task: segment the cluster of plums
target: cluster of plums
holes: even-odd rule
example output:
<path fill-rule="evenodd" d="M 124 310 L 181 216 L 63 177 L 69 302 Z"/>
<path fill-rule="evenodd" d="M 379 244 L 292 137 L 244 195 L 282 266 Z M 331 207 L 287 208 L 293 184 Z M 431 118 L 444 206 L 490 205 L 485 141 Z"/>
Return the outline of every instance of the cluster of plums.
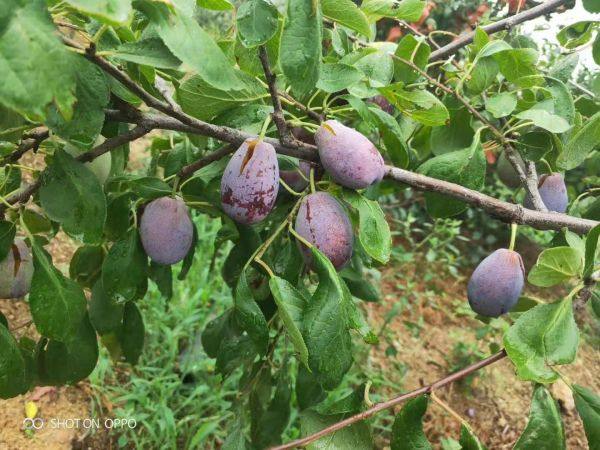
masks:
<path fill-rule="evenodd" d="M 271 212 L 277 198 L 280 178 L 295 191 L 302 191 L 307 188 L 312 164 L 302 161 L 296 170 L 280 171 L 275 150 L 271 144 L 255 138 L 249 138 L 239 147 L 227 165 L 221 180 L 221 199 L 224 212 L 238 223 L 249 225 L 260 222 Z M 316 144 L 322 165 L 336 183 L 351 189 L 363 189 L 381 180 L 385 171 L 383 158 L 374 145 L 361 133 L 334 120 L 328 120 L 321 125 L 314 136 L 308 135 L 300 136 L 304 141 Z M 331 195 L 325 192 L 314 192 L 304 197 L 300 205 L 295 222 L 296 232 L 330 259 L 336 270 L 344 267 L 351 258 L 353 250 L 353 232 L 350 220 L 343 206 Z M 147 203 L 141 217 L 139 231 L 143 248 L 153 262 L 163 265 L 172 265 L 184 259 L 193 244 L 193 226 L 188 208 L 180 198 L 162 197 Z M 467 291 L 469 303 L 474 311 L 485 316 L 496 317 L 509 311 L 517 302 L 524 286 L 524 271 L 521 257 L 517 252 L 500 248 L 487 257 L 477 266 L 469 281 Z M 33 271 L 32 255 L 24 240 L 17 239 L 0 265 L 0 298 L 22 297 L 29 292 Z M 563 176 L 557 173 L 540 176 L 539 190 L 542 199 L 549 211 L 566 212 L 568 199 Z M 502 154 L 497 167 L 499 178 L 508 186 L 519 186 L 518 175 Z M 311 252 L 306 246 L 299 244 L 307 265 L 312 267 Z M 98 179 L 105 179 L 109 172 L 103 170 Z M 524 205 L 531 208 L 531 200 L 525 197 Z"/>
<path fill-rule="evenodd" d="M 262 221 L 271 211 L 277 198 L 280 176 L 293 190 L 302 191 L 307 187 L 311 167 L 310 163 L 301 162 L 297 170 L 280 172 L 275 150 L 271 144 L 252 138 L 245 141 L 234 154 L 226 167 L 221 182 L 221 198 L 223 211 L 238 223 L 249 225 Z M 328 120 L 322 124 L 315 134 L 314 139 L 322 165 L 336 183 L 352 189 L 363 189 L 381 180 L 384 174 L 384 161 L 377 149 L 364 135 L 334 120 Z M 296 218 L 295 227 L 298 234 L 325 254 L 337 269 L 342 268 L 351 258 L 353 247 L 353 230 L 349 219 L 342 205 L 332 196 L 325 192 L 316 192 L 305 196 L 302 201 Z M 307 265 L 311 266 L 311 253 L 304 245 L 299 244 Z"/>

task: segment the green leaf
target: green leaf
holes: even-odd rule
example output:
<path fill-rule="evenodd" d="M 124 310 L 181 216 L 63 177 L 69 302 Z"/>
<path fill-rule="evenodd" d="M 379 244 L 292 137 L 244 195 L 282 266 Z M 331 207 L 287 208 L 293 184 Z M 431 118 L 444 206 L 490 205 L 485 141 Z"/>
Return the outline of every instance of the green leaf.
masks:
<path fill-rule="evenodd" d="M 396 166 L 402 168 L 407 168 L 410 163 L 409 151 L 406 142 L 407 140 L 402 129 L 394 117 L 382 110 L 376 107 L 371 107 L 368 110 L 371 115 L 376 117 L 378 129 L 383 141 L 388 155 Z"/>
<path fill-rule="evenodd" d="M 132 14 L 131 0 L 66 0 L 66 2 L 81 12 L 105 23 L 116 26 L 123 25 L 127 25 Z"/>
<path fill-rule="evenodd" d="M 13 244 L 16 233 L 16 227 L 14 223 L 1 220 L 0 223 L 0 261 L 4 260 L 7 255 Z"/>
<path fill-rule="evenodd" d="M 77 249 L 72 258 L 69 268 L 69 275 L 71 279 L 78 282 L 83 287 L 91 288 L 96 282 L 101 274 L 101 269 L 104 256 L 104 251 L 101 246 L 93 246 L 85 245 Z"/>
<path fill-rule="evenodd" d="M 583 273 L 582 278 L 585 279 L 591 276 L 594 268 L 599 239 L 600 239 L 600 225 L 597 225 L 589 232 L 586 238 L 585 243 L 585 261 Z"/>
<path fill-rule="evenodd" d="M 598 22 L 592 21 L 581 21 L 567 26 L 560 30 L 556 37 L 560 44 L 567 49 L 572 49 L 585 44 L 592 38 L 594 30 L 597 26 Z"/>
<path fill-rule="evenodd" d="M 0 87 L 0 103 L 24 115 L 40 119 L 44 118 L 47 105 L 54 102 L 64 118 L 71 118 L 76 79 L 75 75 L 76 57 L 59 40 L 54 26 L 43 0 L 35 0 L 26 2 L 11 2 L 10 6 L 4 2 L 2 8 L 3 17 L 0 17 L 0 72 L 2 76 Z"/>
<path fill-rule="evenodd" d="M 151 200 L 166 196 L 170 196 L 172 192 L 172 187 L 170 186 L 160 178 L 147 176 L 149 177 L 134 178 L 128 182 L 129 186 L 132 192 L 133 192 L 138 196 L 144 199 Z"/>
<path fill-rule="evenodd" d="M 159 35 L 166 45 L 177 58 L 182 61 L 184 67 L 197 73 L 205 81 L 216 88 L 224 90 L 240 89 L 244 86 L 237 77 L 234 69 L 225 55 L 208 33 L 201 28 L 194 18 L 187 16 L 179 12 L 169 16 L 168 20 L 163 19 L 159 21 L 157 29 Z"/>
<path fill-rule="evenodd" d="M 395 53 L 395 55 L 405 60 L 413 62 L 418 67 L 424 70 L 427 64 L 431 50 L 428 44 L 422 39 L 418 39 L 410 34 L 406 34 L 398 43 Z M 421 75 L 409 66 L 394 58 L 394 77 L 396 81 L 402 82 L 409 84 L 417 80 Z"/>
<path fill-rule="evenodd" d="M 61 342 L 51 339 L 45 347 L 41 349 L 38 357 L 39 375 L 42 383 L 48 385 L 54 385 L 73 384 L 85 378 L 92 372 L 96 365 L 98 357 L 98 346 L 96 334 L 86 313 L 75 325 L 77 326 L 76 333 L 65 342 Z"/>
<path fill-rule="evenodd" d="M 450 119 L 448 123 L 443 126 L 439 126 L 431 128 L 430 140 L 430 144 L 432 152 L 436 156 L 469 147 L 473 141 L 474 131 L 471 126 L 471 113 L 460 103 L 451 96 L 445 96 L 444 103 L 450 114 Z"/>
<path fill-rule="evenodd" d="M 408 22 L 416 22 L 421 18 L 425 6 L 427 2 L 424 0 L 365 0 L 361 5 L 361 9 L 371 18 L 371 22 L 375 22 L 382 17 L 389 17 L 407 21 Z"/>
<path fill-rule="evenodd" d="M 362 421 L 343 428 L 333 434 L 325 436 L 307 445 L 306 450 L 372 450 L 374 446 L 368 424 Z M 306 410 L 300 417 L 301 436 L 307 436 L 317 432 L 345 418 L 345 415 L 322 415 L 310 410 Z"/>
<path fill-rule="evenodd" d="M 504 117 L 508 115 L 513 112 L 517 105 L 517 99 L 515 94 L 507 92 L 503 92 L 493 96 L 487 97 L 485 104 L 486 110 L 490 112 L 495 118 L 499 118 Z"/>
<path fill-rule="evenodd" d="M 537 126 L 553 133 L 563 133 L 571 128 L 571 126 L 564 118 L 549 112 L 543 109 L 531 108 L 531 109 L 523 111 L 514 116 L 520 119 L 530 120 Z"/>
<path fill-rule="evenodd" d="M 585 9 L 589 12 L 594 13 L 600 13 L 600 1 L 596 0 L 583 0 L 583 5 Z"/>
<path fill-rule="evenodd" d="M 314 89 L 319 79 L 322 48 L 322 20 L 319 2 L 311 0 L 289 0 L 286 20 L 280 42 L 279 54 L 287 56 L 280 59 L 280 65 L 283 72 L 290 84 L 294 93 L 299 97 L 303 97 Z"/>
<path fill-rule="evenodd" d="M 279 316 L 284 324 L 287 333 L 292 343 L 300 361 L 308 368 L 308 351 L 302 335 L 302 323 L 304 310 L 308 301 L 302 293 L 286 280 L 275 276 L 270 279 L 269 285 L 279 312 Z"/>
<path fill-rule="evenodd" d="M 529 418 L 526 428 L 514 446 L 514 450 L 537 450 L 546 448 L 556 450 L 562 450 L 566 449 L 565 437 L 559 409 L 557 403 L 552 397 L 550 393 L 544 386 L 538 385 L 534 390 Z"/>
<path fill-rule="evenodd" d="M 274 36 L 278 28 L 278 12 L 275 6 L 268 0 L 249 0 L 238 7 L 237 18 L 238 33 L 240 40 L 244 46 L 249 48 L 264 44 Z"/>
<path fill-rule="evenodd" d="M 181 62 L 169 49 L 159 37 L 149 37 L 138 41 L 123 43 L 114 50 L 114 57 L 120 60 L 126 61 L 157 68 L 170 69 L 176 69 L 181 66 Z"/>
<path fill-rule="evenodd" d="M 513 82 L 517 82 L 520 78 L 537 74 L 538 73 L 536 65 L 538 58 L 538 52 L 529 48 L 520 48 L 518 49 L 513 49 L 500 51 L 492 55 L 498 64 L 500 72 L 505 76 L 508 81 Z"/>
<path fill-rule="evenodd" d="M 241 272 L 235 292 L 234 306 L 235 316 L 241 328 L 245 330 L 252 340 L 258 353 L 262 355 L 266 353 L 269 336 L 269 332 L 267 323 L 263 313 L 254 299 L 252 292 L 248 283 L 245 270 Z"/>
<path fill-rule="evenodd" d="M 575 110 L 574 101 L 570 91 L 564 83 L 557 79 L 549 77 L 545 77 L 546 81 L 546 85 L 545 89 L 552 95 L 554 106 L 554 113 L 563 118 L 571 125 L 573 124 L 575 117 Z"/>
<path fill-rule="evenodd" d="M 378 202 L 368 199 L 354 191 L 345 190 L 343 197 L 353 208 L 357 210 L 359 217 L 359 239 L 362 246 L 368 255 L 379 262 L 385 264 L 389 261 L 392 243 L 391 234 L 385 215 Z"/>
<path fill-rule="evenodd" d="M 198 5 L 203 8 L 211 10 L 222 11 L 230 10 L 234 8 L 233 4 L 226 0 L 197 0 Z"/>
<path fill-rule="evenodd" d="M 358 8 L 354 2 L 350 0 L 320 0 L 323 16 L 357 32 L 367 37 L 371 37 L 371 30 L 368 19 L 362 10 Z"/>
<path fill-rule="evenodd" d="M 508 355 L 516 367 L 518 376 L 522 379 L 546 383 L 556 380 L 558 376 L 550 366 L 554 365 L 571 363 L 575 358 L 578 344 L 578 329 L 573 317 L 572 304 L 570 298 L 550 304 L 541 304 L 522 314 L 510 328 L 504 336 L 504 344 Z"/>
<path fill-rule="evenodd" d="M 433 158 L 427 161 L 418 168 L 418 172 L 434 178 L 459 184 L 470 189 L 479 190 L 483 187 L 486 168 L 486 161 L 480 141 L 480 133 L 476 132 L 470 147 L 465 149 L 444 154 Z M 427 210 L 433 217 L 449 217 L 460 213 L 466 209 L 466 205 L 462 201 L 451 199 L 438 193 L 425 193 Z"/>
<path fill-rule="evenodd" d="M 121 348 L 123 359 L 133 365 L 137 364 L 143 349 L 145 337 L 145 329 L 143 319 L 137 305 L 133 302 L 129 302 L 125 304 L 123 315 L 123 321 L 121 326 L 116 333 Z"/>
<path fill-rule="evenodd" d="M 588 156 L 598 144 L 600 140 L 600 111 L 588 119 L 582 127 L 572 136 L 564 147 L 562 152 L 557 159 L 557 165 L 561 168 L 567 170 L 573 169 L 583 163 Z"/>
<path fill-rule="evenodd" d="M 338 274 L 328 258 L 321 253 L 315 246 L 311 248 L 315 270 L 319 277 L 319 284 L 307 306 L 304 316 L 304 335 L 309 354 L 309 366 L 316 378 L 324 388 L 329 390 L 337 387 L 352 364 L 352 342 L 348 327 L 347 311 L 345 305 L 345 292 Z"/>
<path fill-rule="evenodd" d="M 151 261 L 149 268 L 149 277 L 157 286 L 162 296 L 167 300 L 171 298 L 173 294 L 173 284 L 172 267 L 169 265 L 162 265 Z"/>
<path fill-rule="evenodd" d="M 263 98 L 268 97 L 268 93 L 262 85 L 253 77 L 242 72 L 238 72 L 238 78 L 243 85 L 242 89 L 236 90 L 221 90 L 213 87 L 205 81 L 200 76 L 192 76 L 182 83 L 177 92 L 177 98 L 181 106 L 186 113 L 203 120 L 210 119 L 223 112 L 243 104 L 257 101 Z"/>
<path fill-rule="evenodd" d="M 16 341 L 4 324 L 0 323 L 0 360 L 2 363 L 0 365 L 0 399 L 8 399 L 24 393 L 29 389 L 30 378 L 27 372 L 27 365 Z"/>
<path fill-rule="evenodd" d="M 481 443 L 478 438 L 474 435 L 472 431 L 463 424 L 461 427 L 460 443 L 462 450 L 487 450 L 486 446 Z"/>
<path fill-rule="evenodd" d="M 583 423 L 588 443 L 590 450 L 600 450 L 600 397 L 587 388 L 574 384 L 572 386 L 575 405 Z"/>
<path fill-rule="evenodd" d="M 106 218 L 106 201 L 103 189 L 96 177 L 89 169 L 62 150 L 56 150 L 51 162 L 42 176 L 42 182 L 39 192 L 42 207 L 49 218 L 60 223 L 67 234 L 77 237 L 88 243 L 96 243 L 101 241 L 103 228 Z"/>
<path fill-rule="evenodd" d="M 397 415 L 393 424 L 391 442 L 390 444 L 391 450 L 424 450 L 433 449 L 424 433 L 422 421 L 427 409 L 429 397 L 422 395 L 407 402 Z"/>
<path fill-rule="evenodd" d="M 499 67 L 497 62 L 491 57 L 486 57 L 477 61 L 472 71 L 471 76 L 466 82 L 466 86 L 471 93 L 478 94 L 482 92 L 494 83 L 499 72 Z M 491 42 L 497 42 L 496 40 Z"/>
<path fill-rule="evenodd" d="M 528 280 L 531 284 L 542 287 L 548 287 L 553 286 L 580 275 L 583 263 L 581 254 L 574 248 L 566 247 L 555 247 L 544 250 L 539 256 L 535 266 L 529 271 Z"/>
<path fill-rule="evenodd" d="M 337 92 L 345 89 L 360 81 L 364 76 L 360 70 L 353 66 L 341 63 L 322 64 L 320 76 L 317 86 L 320 89 L 326 92 L 331 93 Z"/>
<path fill-rule="evenodd" d="M 122 324 L 124 309 L 124 305 L 114 303 L 109 296 L 107 296 L 103 288 L 101 279 L 93 285 L 89 307 L 89 314 L 91 323 L 99 335 L 104 335 L 117 330 Z"/>
<path fill-rule="evenodd" d="M 34 258 L 34 270 L 29 298 L 30 308 L 35 325 L 40 334 L 57 341 L 66 342 L 75 335 L 85 314 L 87 302 L 82 288 L 75 282 L 63 276 L 61 272 L 54 267 L 50 258 L 35 240 L 32 244 L 32 251 Z"/>
<path fill-rule="evenodd" d="M 75 93 L 77 100 L 73 110 L 73 114 L 70 120 L 66 121 L 60 113 L 53 107 L 49 109 L 47 123 L 53 132 L 62 138 L 81 148 L 88 149 L 93 146 L 103 127 L 105 115 L 104 108 L 108 105 L 110 93 L 108 81 L 100 68 L 82 58 L 78 58 L 76 62 L 77 84 Z"/>
<path fill-rule="evenodd" d="M 254 413 L 252 416 L 252 441 L 257 448 L 267 448 L 281 443 L 281 436 L 288 424 L 290 417 L 291 386 L 287 367 L 284 367 L 280 370 L 274 394 L 267 407 L 258 417 Z"/>
<path fill-rule="evenodd" d="M 526 133 L 522 135 L 516 145 L 521 155 L 526 159 L 534 161 L 539 161 L 546 154 L 553 149 L 553 140 L 551 134 L 541 131 L 531 131 L 533 132 Z"/>
<path fill-rule="evenodd" d="M 139 239 L 137 229 L 132 229 L 126 234 L 112 245 L 104 261 L 102 268 L 102 280 L 103 288 L 107 296 L 114 302 L 120 303 L 135 299 L 141 286 L 147 281 L 147 257 L 143 249 Z"/>
<path fill-rule="evenodd" d="M 449 113 L 444 104 L 431 93 L 425 90 L 415 90 L 409 91 L 404 89 L 403 83 L 398 83 L 384 87 L 378 89 L 389 101 L 401 111 L 416 121 L 425 125 L 434 126 L 444 125 L 449 119 Z"/>

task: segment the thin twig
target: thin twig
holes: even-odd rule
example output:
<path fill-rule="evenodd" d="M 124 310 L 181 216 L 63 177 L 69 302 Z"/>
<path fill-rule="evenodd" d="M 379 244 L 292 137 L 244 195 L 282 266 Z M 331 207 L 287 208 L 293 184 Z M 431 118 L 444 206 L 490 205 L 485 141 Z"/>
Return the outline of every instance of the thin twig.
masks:
<path fill-rule="evenodd" d="M 236 150 L 236 145 L 228 144 L 215 151 L 208 154 L 204 156 L 198 160 L 190 164 L 185 166 L 178 172 L 177 176 L 182 180 L 186 179 L 190 176 L 196 171 L 215 161 L 219 160 L 228 155 L 232 153 Z"/>
<path fill-rule="evenodd" d="M 267 51 L 265 46 L 259 46 L 259 59 L 260 59 L 268 86 L 274 110 L 272 114 L 273 121 L 277 128 L 279 134 L 280 140 L 283 144 L 289 144 L 294 142 L 294 139 L 289 130 L 285 120 L 276 84 L 276 75 L 271 70 Z"/>
<path fill-rule="evenodd" d="M 155 87 L 160 93 L 165 100 L 173 110 L 181 112 L 181 107 L 174 101 L 172 94 L 166 81 L 166 80 L 156 74 L 155 79 L 155 84 L 154 82 Z"/>
<path fill-rule="evenodd" d="M 297 108 L 303 112 L 308 116 L 319 123 L 321 123 L 324 119 L 324 117 L 306 106 L 298 101 L 286 92 L 282 91 L 279 91 L 279 96 L 283 98 Z"/>
<path fill-rule="evenodd" d="M 303 438 L 295 440 L 289 443 L 271 448 L 271 450 L 286 450 L 304 446 L 322 437 L 341 429 L 371 417 L 381 411 L 389 409 L 405 401 L 433 391 L 457 381 L 477 371 L 502 359 L 507 356 L 505 350 L 501 351 L 483 360 L 462 369 L 431 384 L 401 395 L 385 402 L 379 403 L 364 411 L 327 427 L 315 433 Z"/>
<path fill-rule="evenodd" d="M 548 0 L 534 7 L 522 12 L 485 26 L 480 27 L 489 34 L 505 30 L 509 30 L 522 23 L 536 18 L 549 13 L 555 10 L 559 7 L 566 4 L 570 0 Z M 475 31 L 462 35 L 447 45 L 431 53 L 429 61 L 434 61 L 446 58 L 454 54 L 459 50 L 472 42 L 475 35 Z"/>
<path fill-rule="evenodd" d="M 510 143 L 503 133 L 488 120 L 459 93 L 455 90 L 443 84 L 431 76 L 424 70 L 417 66 L 414 62 L 398 56 L 394 54 L 390 54 L 392 58 L 397 60 L 407 65 L 427 79 L 428 82 L 448 94 L 453 96 L 461 102 L 473 116 L 485 124 L 504 147 L 505 151 L 506 157 L 513 167 L 530 197 L 535 208 L 540 211 L 545 211 L 547 210 L 539 194 L 537 176 L 533 177 L 535 173 L 535 167 L 526 172 L 520 164 L 518 153 Z"/>
<path fill-rule="evenodd" d="M 0 161 L 0 166 L 4 166 L 7 164 L 13 163 L 17 161 L 28 151 L 32 149 L 36 151 L 43 140 L 47 139 L 49 136 L 49 130 L 44 127 L 39 127 L 25 134 L 23 139 L 15 151 L 10 154 L 3 157 Z"/>

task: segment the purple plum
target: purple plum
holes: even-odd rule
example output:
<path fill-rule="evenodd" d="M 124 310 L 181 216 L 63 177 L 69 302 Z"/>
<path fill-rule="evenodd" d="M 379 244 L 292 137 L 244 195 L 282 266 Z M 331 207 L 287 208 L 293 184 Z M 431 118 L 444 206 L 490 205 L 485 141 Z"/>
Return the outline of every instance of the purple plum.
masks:
<path fill-rule="evenodd" d="M 180 198 L 162 197 L 149 203 L 145 208 L 141 218 L 140 227 L 141 242 L 146 253 L 154 262 L 164 265 L 170 265 L 182 261 L 189 251 L 193 241 L 193 227 L 188 208 Z"/>
<path fill-rule="evenodd" d="M 337 270 L 343 268 L 351 258 L 353 249 L 353 232 L 351 223 L 346 213 L 338 201 L 328 193 L 322 192 L 316 192 L 305 197 L 302 201 L 295 222 L 295 229 L 297 233 L 320 250 L 332 263 Z M 308 266 L 312 267 L 312 256 L 310 250 L 303 244 L 299 243 L 305 261 Z"/>
<path fill-rule="evenodd" d="M 542 200 L 547 209 L 554 212 L 563 213 L 567 210 L 568 200 L 567 189 L 564 180 L 563 175 L 559 173 L 554 173 L 550 174 L 544 174 L 539 178 L 538 189 Z M 533 204 L 528 195 L 525 198 L 524 203 L 525 207 L 533 209 Z"/>
<path fill-rule="evenodd" d="M 268 215 L 274 206 L 277 196 L 279 184 L 279 169 L 275 150 L 272 145 L 254 138 L 248 138 L 236 151 L 227 165 L 223 174 L 221 182 L 221 199 L 223 209 L 227 215 L 237 222 L 248 225 L 258 223 Z"/>
<path fill-rule="evenodd" d="M 472 309 L 481 316 L 497 317 L 507 312 L 514 307 L 520 297 L 524 284 L 524 269 L 522 259 L 519 253 L 506 249 L 498 249 L 488 256 L 477 266 L 468 283 L 467 290 L 468 301 Z"/>
<path fill-rule="evenodd" d="M 23 297 L 29 292 L 34 269 L 32 256 L 28 247 L 23 239 L 16 239 L 9 250 L 7 255 L 0 263 L 0 298 L 16 298 Z"/>
<path fill-rule="evenodd" d="M 315 135 L 315 139 L 323 167 L 329 172 L 334 181 L 343 186 L 354 189 L 363 189 L 379 181 L 383 178 L 385 171 L 383 158 L 374 145 L 361 133 L 334 120 L 328 120 L 322 124 Z"/>

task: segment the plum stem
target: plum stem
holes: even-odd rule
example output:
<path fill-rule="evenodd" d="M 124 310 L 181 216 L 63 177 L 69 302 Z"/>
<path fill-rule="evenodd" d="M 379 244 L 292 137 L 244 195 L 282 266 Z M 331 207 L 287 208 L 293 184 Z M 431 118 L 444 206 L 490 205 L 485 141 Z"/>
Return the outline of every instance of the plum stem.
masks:
<path fill-rule="evenodd" d="M 303 194 L 298 192 L 293 189 L 281 178 L 280 177 L 279 181 L 282 186 L 292 195 L 297 196 L 303 196 Z"/>
<path fill-rule="evenodd" d="M 314 246 L 313 245 L 296 232 L 291 223 L 290 221 L 288 229 L 291 234 L 299 241 L 308 248 L 312 248 Z"/>
<path fill-rule="evenodd" d="M 512 224 L 511 222 L 511 235 L 510 239 L 509 250 L 513 251 L 515 246 L 518 224 L 513 222 Z"/>
<path fill-rule="evenodd" d="M 269 124 L 270 126 L 271 119 L 271 115 L 267 115 L 263 124 L 258 138 L 260 142 L 261 141 L 264 140 Z"/>
<path fill-rule="evenodd" d="M 458 413 L 436 395 L 433 389 L 430 393 L 431 399 L 457 420 L 468 429 L 471 430 L 471 427 L 468 422 L 461 417 Z"/>
<path fill-rule="evenodd" d="M 264 268 L 271 278 L 275 277 L 275 274 L 268 264 L 258 257 L 257 257 L 253 260 L 256 262 Z"/>
<path fill-rule="evenodd" d="M 315 171 L 314 167 L 311 167 L 309 176 L 310 178 L 310 187 L 311 193 L 315 193 L 316 191 L 315 181 L 314 172 Z"/>

